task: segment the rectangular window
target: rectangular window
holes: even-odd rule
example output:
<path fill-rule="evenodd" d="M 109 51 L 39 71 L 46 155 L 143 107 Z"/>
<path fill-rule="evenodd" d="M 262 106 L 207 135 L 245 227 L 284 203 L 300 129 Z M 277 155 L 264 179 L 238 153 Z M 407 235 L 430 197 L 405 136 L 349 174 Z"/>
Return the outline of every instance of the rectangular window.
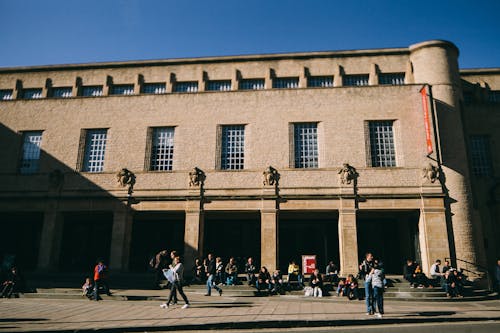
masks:
<path fill-rule="evenodd" d="M 165 94 L 166 92 L 166 84 L 164 83 L 144 83 L 142 88 L 143 90 L 142 92 L 145 94 Z"/>
<path fill-rule="evenodd" d="M 489 91 L 488 96 L 488 101 L 491 103 L 500 103 L 500 91 Z"/>
<path fill-rule="evenodd" d="M 12 100 L 13 98 L 13 90 L 11 89 L 3 89 L 1 90 L 0 91 L 0 100 Z"/>
<path fill-rule="evenodd" d="M 151 155 L 150 170 L 157 171 L 171 171 L 173 166 L 174 140 L 174 135 L 175 127 L 163 127 L 161 128 L 153 128 L 152 132 Z"/>
<path fill-rule="evenodd" d="M 221 169 L 226 170 L 240 170 L 244 168 L 244 151 L 245 129 L 245 125 L 230 125 L 226 126 L 222 126 L 221 136 Z"/>
<path fill-rule="evenodd" d="M 310 76 L 307 83 L 308 87 L 333 87 L 333 76 Z"/>
<path fill-rule="evenodd" d="M 492 164 L 491 157 L 490 144 L 489 137 L 484 135 L 474 135 L 470 137 L 471 156 L 472 168 L 472 172 L 474 176 L 492 176 Z"/>
<path fill-rule="evenodd" d="M 346 75 L 342 76 L 343 86 L 364 86 L 368 85 L 369 78 L 369 74 L 361 74 L 359 75 Z"/>
<path fill-rule="evenodd" d="M 263 79 L 243 79 L 239 81 L 239 89 L 242 90 L 260 90 L 265 88 L 265 80 Z"/>
<path fill-rule="evenodd" d="M 198 82 L 196 81 L 187 81 L 183 82 L 175 82 L 174 85 L 173 90 L 174 92 L 187 93 L 194 93 L 198 91 Z"/>
<path fill-rule="evenodd" d="M 134 93 L 134 85 L 125 84 L 123 85 L 113 85 L 110 90 L 110 95 L 133 95 Z"/>
<path fill-rule="evenodd" d="M 371 167 L 396 167 L 396 160 L 393 125 L 393 121 L 371 121 L 368 123 L 369 131 L 370 152 L 371 158 Z"/>
<path fill-rule="evenodd" d="M 318 146 L 317 127 L 317 123 L 297 123 L 293 125 L 294 129 L 294 168 L 318 168 Z"/>
<path fill-rule="evenodd" d="M 102 96 L 103 94 L 103 87 L 101 86 L 83 86 L 81 91 L 81 95 L 83 96 L 90 97 L 95 97 Z"/>
<path fill-rule="evenodd" d="M 72 87 L 55 87 L 51 89 L 51 96 L 54 98 L 67 98 L 72 97 Z"/>
<path fill-rule="evenodd" d="M 40 151 L 40 147 L 42 139 L 42 131 L 31 131 L 27 132 L 23 132 L 22 159 L 20 165 L 20 174 L 31 174 L 35 173 L 39 171 Z"/>
<path fill-rule="evenodd" d="M 299 78 L 297 77 L 284 77 L 280 78 L 273 78 L 272 83 L 273 81 L 273 88 L 279 88 L 277 89 L 288 88 L 298 88 L 299 84 Z"/>
<path fill-rule="evenodd" d="M 83 160 L 82 171 L 87 172 L 103 172 L 107 135 L 107 129 L 90 129 L 86 130 L 85 141 L 84 156 Z"/>
<path fill-rule="evenodd" d="M 23 89 L 22 94 L 22 98 L 25 99 L 38 99 L 42 98 L 42 93 L 43 89 L 41 88 L 26 88 L 28 89 Z"/>
<path fill-rule="evenodd" d="M 380 74 L 379 75 L 379 84 L 382 85 L 404 85 L 405 83 L 405 73 L 382 73 Z"/>
<path fill-rule="evenodd" d="M 206 90 L 209 91 L 230 91 L 231 89 L 231 80 L 215 80 L 211 81 L 208 81 L 206 85 Z"/>

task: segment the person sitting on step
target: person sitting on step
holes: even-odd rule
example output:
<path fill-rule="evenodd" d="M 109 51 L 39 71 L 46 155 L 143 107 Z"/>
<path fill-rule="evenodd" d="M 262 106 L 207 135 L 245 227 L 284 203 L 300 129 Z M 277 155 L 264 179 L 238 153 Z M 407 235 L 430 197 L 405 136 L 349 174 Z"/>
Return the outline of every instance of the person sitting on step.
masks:
<path fill-rule="evenodd" d="M 225 269 L 226 277 L 226 285 L 236 285 L 237 283 L 237 279 L 238 269 L 234 258 L 232 257 L 231 257 Z"/>
<path fill-rule="evenodd" d="M 264 266 L 260 269 L 256 283 L 256 286 L 259 293 L 263 288 L 268 288 L 266 289 L 270 292 L 272 288 L 271 277 L 266 267 Z"/>

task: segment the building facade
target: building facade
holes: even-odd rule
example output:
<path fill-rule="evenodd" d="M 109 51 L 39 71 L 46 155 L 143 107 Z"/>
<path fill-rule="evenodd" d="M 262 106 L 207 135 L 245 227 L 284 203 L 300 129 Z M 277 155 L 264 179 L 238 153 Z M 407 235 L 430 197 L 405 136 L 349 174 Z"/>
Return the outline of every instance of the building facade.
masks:
<path fill-rule="evenodd" d="M 164 248 L 180 250 L 187 264 L 211 251 L 223 257 L 253 258 L 270 269 L 285 269 L 290 259 L 300 260 L 301 255 L 316 255 L 321 269 L 330 259 L 340 265 L 342 274 L 355 273 L 365 252 L 371 251 L 383 260 L 389 273 L 400 273 L 405 258 L 416 258 L 427 272 L 435 259 L 450 258 L 473 273 L 493 262 L 500 254 L 499 200 L 500 138 L 500 69 L 458 70 L 458 47 L 447 41 L 428 41 L 405 48 L 184 59 L 9 68 L 0 68 L 0 176 L 0 222 L 7 238 L 0 249 L 4 259 L 13 254 L 29 270 L 86 270 L 98 256 L 109 261 L 111 268 L 118 271 L 144 271 L 151 255 Z"/>

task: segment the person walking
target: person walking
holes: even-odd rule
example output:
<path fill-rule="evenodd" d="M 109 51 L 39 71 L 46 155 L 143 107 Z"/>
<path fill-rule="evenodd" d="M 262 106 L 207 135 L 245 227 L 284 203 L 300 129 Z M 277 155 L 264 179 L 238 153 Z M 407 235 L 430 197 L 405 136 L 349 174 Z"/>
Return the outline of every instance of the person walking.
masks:
<path fill-rule="evenodd" d="M 374 312 L 378 311 L 376 316 L 381 319 L 384 313 L 383 301 L 384 285 L 383 280 L 384 282 L 384 276 L 383 272 L 377 264 L 375 264 L 371 271 L 367 276 L 366 281 L 371 284 L 371 286 L 373 289 L 373 296 L 374 298 L 372 310 Z"/>
<path fill-rule="evenodd" d="M 178 291 L 185 303 L 182 309 L 186 309 L 190 306 L 189 301 L 186 296 L 184 292 L 182 287 L 183 281 L 184 267 L 181 261 L 179 256 L 175 256 L 170 269 L 173 273 L 173 279 L 171 282 L 170 290 L 170 294 L 167 302 L 159 306 L 162 308 L 169 308 L 171 302 Z M 164 272 L 169 271 L 166 269 L 164 269 Z"/>
<path fill-rule="evenodd" d="M 101 299 L 99 296 L 99 292 L 100 288 L 103 288 L 104 292 L 109 296 L 111 296 L 111 294 L 107 280 L 107 267 L 102 260 L 98 260 L 96 265 L 94 269 L 94 293 L 93 297 L 95 301 L 99 301 Z"/>
<path fill-rule="evenodd" d="M 222 294 L 222 289 L 217 286 L 214 282 L 214 278 L 216 273 L 216 263 L 214 258 L 212 254 L 208 254 L 207 259 L 208 259 L 207 268 L 207 283 L 206 281 L 207 292 L 204 296 L 211 296 L 211 290 L 212 288 L 216 289 L 219 293 L 220 297 Z"/>
<path fill-rule="evenodd" d="M 365 294 L 365 302 L 367 311 L 367 315 L 373 315 L 374 311 L 373 310 L 373 289 L 370 282 L 367 281 L 367 276 L 371 271 L 373 267 L 374 263 L 374 258 L 372 253 L 368 252 L 365 256 L 365 260 L 359 266 L 360 270 L 359 272 L 360 278 L 362 278 L 366 281 L 364 282 Z"/>

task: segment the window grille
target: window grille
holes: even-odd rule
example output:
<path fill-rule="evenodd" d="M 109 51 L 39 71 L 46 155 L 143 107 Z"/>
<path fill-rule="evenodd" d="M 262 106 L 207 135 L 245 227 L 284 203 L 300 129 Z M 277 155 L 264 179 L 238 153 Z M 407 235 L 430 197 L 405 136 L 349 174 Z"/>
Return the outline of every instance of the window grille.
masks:
<path fill-rule="evenodd" d="M 72 87 L 54 87 L 56 88 L 52 88 L 52 94 L 51 94 L 53 98 L 68 98 L 72 97 Z"/>
<path fill-rule="evenodd" d="M 359 75 L 344 75 L 342 78 L 343 82 L 343 86 L 364 86 L 368 85 L 369 78 L 369 74 L 361 74 Z"/>
<path fill-rule="evenodd" d="M 215 80 L 211 81 L 208 81 L 206 85 L 206 90 L 209 91 L 230 91 L 231 89 L 231 80 Z"/>
<path fill-rule="evenodd" d="M 114 85 L 112 86 L 110 91 L 110 95 L 133 95 L 134 93 L 134 85 L 130 85 L 128 84 L 126 85 Z"/>
<path fill-rule="evenodd" d="M 83 163 L 82 170 L 86 172 L 103 172 L 106 145 L 107 137 L 107 129 L 94 129 L 92 130 L 86 130 L 85 150 Z"/>
<path fill-rule="evenodd" d="M 470 137 L 472 173 L 476 176 L 492 176 L 492 169 L 490 145 L 489 137 L 484 135 L 474 135 Z"/>
<path fill-rule="evenodd" d="M 265 80 L 263 79 L 243 79 L 239 81 L 239 89 L 242 90 L 260 90 L 265 88 Z"/>
<path fill-rule="evenodd" d="M 307 83 L 308 87 L 333 87 L 333 76 L 309 76 L 308 79 Z"/>
<path fill-rule="evenodd" d="M 32 174 L 38 172 L 39 168 L 40 154 L 40 147 L 42 139 L 42 131 L 31 131 L 27 132 L 23 132 L 23 136 L 22 157 L 20 165 L 20 174 Z"/>
<path fill-rule="evenodd" d="M 174 85 L 173 90 L 174 92 L 189 93 L 194 93 L 198 91 L 198 82 L 196 81 L 187 81 L 183 82 L 175 82 Z"/>
<path fill-rule="evenodd" d="M 226 126 L 222 126 L 221 155 L 221 169 L 226 170 L 240 170 L 244 168 L 244 151 L 245 129 L 244 125 L 230 125 Z"/>
<path fill-rule="evenodd" d="M 369 124 L 370 148 L 371 158 L 371 167 L 396 167 L 396 159 L 394 139 L 393 128 L 393 121 L 370 121 Z"/>
<path fill-rule="evenodd" d="M 272 83 L 273 81 L 273 88 L 280 88 L 278 89 L 287 88 L 298 88 L 299 84 L 299 78 L 297 77 L 286 77 L 282 78 L 273 78 Z"/>
<path fill-rule="evenodd" d="M 172 170 L 173 164 L 174 142 L 174 127 L 164 127 L 160 128 L 154 128 L 153 130 L 151 150 L 151 156 L 150 169 L 156 171 L 168 171 Z"/>
<path fill-rule="evenodd" d="M 142 88 L 144 94 L 162 94 L 166 93 L 166 84 L 164 83 L 144 83 Z"/>
<path fill-rule="evenodd" d="M 13 98 L 13 90 L 9 89 L 2 89 L 4 90 L 0 90 L 0 100 L 12 100 Z"/>
<path fill-rule="evenodd" d="M 42 98 L 42 88 L 26 88 L 28 89 L 23 89 L 23 95 L 22 93 L 23 99 L 38 99 Z"/>
<path fill-rule="evenodd" d="M 295 168 L 318 168 L 318 148 L 317 127 L 317 123 L 295 123 L 294 126 L 294 150 Z"/>
<path fill-rule="evenodd" d="M 83 96 L 90 97 L 95 97 L 102 96 L 103 94 L 103 87 L 101 86 L 83 86 L 81 95 Z"/>
<path fill-rule="evenodd" d="M 379 74 L 379 84 L 382 85 L 404 85 L 405 83 L 405 74 L 403 73 L 383 73 Z"/>

